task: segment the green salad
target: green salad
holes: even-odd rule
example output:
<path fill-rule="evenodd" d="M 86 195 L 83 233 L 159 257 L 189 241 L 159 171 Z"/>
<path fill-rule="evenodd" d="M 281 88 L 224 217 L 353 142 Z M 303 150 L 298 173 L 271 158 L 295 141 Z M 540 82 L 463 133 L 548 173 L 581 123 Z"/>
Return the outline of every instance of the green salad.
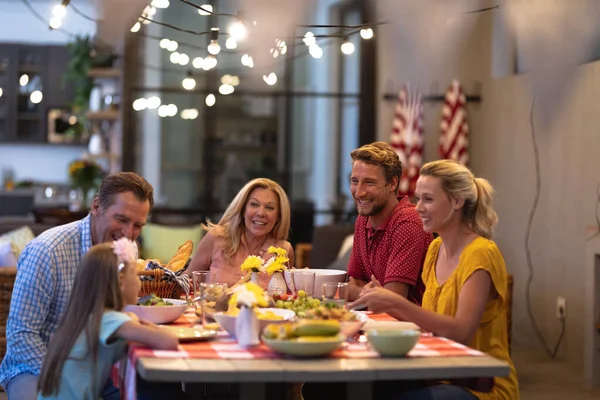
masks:
<path fill-rule="evenodd" d="M 139 299 L 139 304 L 142 306 L 172 306 L 173 304 L 159 297 L 154 294 L 152 294 L 148 296 L 144 296 L 143 298 Z"/>

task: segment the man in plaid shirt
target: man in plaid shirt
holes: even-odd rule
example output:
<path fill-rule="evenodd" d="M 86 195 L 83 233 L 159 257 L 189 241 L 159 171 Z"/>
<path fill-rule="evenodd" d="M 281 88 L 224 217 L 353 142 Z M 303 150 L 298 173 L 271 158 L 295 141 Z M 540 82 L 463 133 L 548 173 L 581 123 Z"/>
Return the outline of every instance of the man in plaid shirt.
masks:
<path fill-rule="evenodd" d="M 43 233 L 28 244 L 18 260 L 16 281 L 14 285 L 6 331 L 7 341 L 7 352 L 0 367 L 0 383 L 6 390 L 10 400 L 37 400 L 37 378 L 46 354 L 49 341 L 59 324 L 67 305 L 74 279 L 82 257 L 93 245 L 104 242 L 111 242 L 124 236 L 135 242 L 146 222 L 153 200 L 153 187 L 143 178 L 131 172 L 122 172 L 107 177 L 101 184 L 98 194 L 93 200 L 89 215 L 81 220 L 53 228 Z M 102 395 L 105 400 L 119 399 L 119 392 L 109 381 Z"/>

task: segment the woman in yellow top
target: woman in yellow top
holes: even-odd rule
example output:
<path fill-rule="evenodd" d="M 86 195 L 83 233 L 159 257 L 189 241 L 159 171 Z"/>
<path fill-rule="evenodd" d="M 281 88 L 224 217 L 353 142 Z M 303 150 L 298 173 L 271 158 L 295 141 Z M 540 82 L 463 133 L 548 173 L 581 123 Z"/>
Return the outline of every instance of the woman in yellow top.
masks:
<path fill-rule="evenodd" d="M 416 187 L 418 202 L 416 209 L 420 213 L 425 232 L 435 232 L 440 236 L 430 244 L 424 265 L 422 277 L 426 287 L 421 308 L 375 283 L 366 286 L 354 304 L 366 304 L 371 311 L 388 313 L 396 318 L 413 322 L 436 335 L 446 337 L 507 362 L 510 366 L 510 376 L 495 378 L 492 391 L 486 393 L 473 391 L 456 385 L 442 383 L 409 392 L 395 394 L 394 399 L 446 399 L 519 400 L 517 376 L 508 351 L 506 304 L 507 274 L 504 260 L 500 251 L 491 238 L 493 229 L 498 219 L 492 205 L 493 188 L 485 179 L 475 177 L 465 166 L 451 160 L 440 160 L 426 164 L 421 168 Z"/>

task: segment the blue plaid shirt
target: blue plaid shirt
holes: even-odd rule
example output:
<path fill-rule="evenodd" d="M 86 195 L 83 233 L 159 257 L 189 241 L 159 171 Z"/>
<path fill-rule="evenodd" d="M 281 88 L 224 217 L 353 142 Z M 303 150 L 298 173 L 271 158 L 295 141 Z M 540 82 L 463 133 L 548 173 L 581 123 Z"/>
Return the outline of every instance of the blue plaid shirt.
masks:
<path fill-rule="evenodd" d="M 14 376 L 24 373 L 39 375 L 47 350 L 47 346 L 51 337 L 56 330 L 66 309 L 76 274 L 81 258 L 92 247 L 91 226 L 91 219 L 89 215 L 81 220 L 47 230 L 27 245 L 18 260 L 16 277 L 11 300 L 9 317 L 6 328 L 7 352 L 0 367 L 0 384 L 5 388 Z"/>

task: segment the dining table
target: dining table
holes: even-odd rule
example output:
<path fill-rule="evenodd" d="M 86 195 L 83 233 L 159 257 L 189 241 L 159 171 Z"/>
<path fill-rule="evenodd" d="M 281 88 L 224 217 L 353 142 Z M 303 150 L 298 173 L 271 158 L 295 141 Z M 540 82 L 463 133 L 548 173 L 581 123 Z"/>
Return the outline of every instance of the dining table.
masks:
<path fill-rule="evenodd" d="M 416 345 L 405 357 L 383 358 L 370 347 L 364 336 L 357 335 L 328 356 L 315 358 L 300 358 L 278 354 L 264 344 L 250 347 L 241 347 L 225 330 L 219 330 L 216 337 L 212 340 L 182 342 L 177 350 L 170 351 L 156 350 L 134 344 L 130 345 L 127 358 L 116 366 L 113 377 L 119 383 L 123 400 L 137 400 L 136 386 L 139 379 L 156 383 L 181 383 L 184 390 L 190 390 L 195 386 L 210 384 L 239 384 L 239 399 L 244 400 L 285 400 L 291 397 L 290 385 L 309 382 L 341 382 L 346 384 L 346 399 L 372 400 L 372 385 L 385 381 L 457 380 L 461 384 L 476 390 L 491 391 L 494 377 L 509 376 L 509 364 L 449 339 L 422 332 Z M 174 327 L 202 327 L 200 320 L 191 308 L 169 326 Z M 366 312 L 370 320 L 381 321 L 395 320 L 387 314 L 374 314 Z"/>

